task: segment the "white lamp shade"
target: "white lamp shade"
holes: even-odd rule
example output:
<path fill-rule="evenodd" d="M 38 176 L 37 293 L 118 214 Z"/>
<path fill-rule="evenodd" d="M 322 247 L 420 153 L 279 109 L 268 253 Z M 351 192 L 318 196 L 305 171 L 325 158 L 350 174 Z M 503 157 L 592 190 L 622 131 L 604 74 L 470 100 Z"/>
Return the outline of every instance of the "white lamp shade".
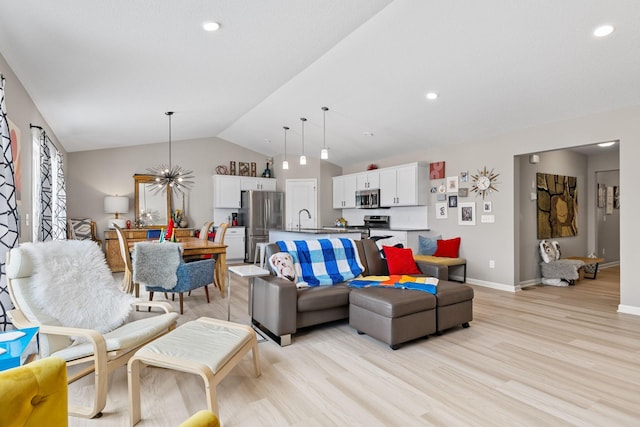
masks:
<path fill-rule="evenodd" d="M 120 196 L 106 196 L 104 199 L 104 213 L 114 213 L 118 214 L 123 213 L 129 213 L 129 201 L 128 197 Z"/>
<path fill-rule="evenodd" d="M 325 160 L 328 159 L 328 149 L 324 148 L 321 150 L 321 154 L 320 158 Z"/>

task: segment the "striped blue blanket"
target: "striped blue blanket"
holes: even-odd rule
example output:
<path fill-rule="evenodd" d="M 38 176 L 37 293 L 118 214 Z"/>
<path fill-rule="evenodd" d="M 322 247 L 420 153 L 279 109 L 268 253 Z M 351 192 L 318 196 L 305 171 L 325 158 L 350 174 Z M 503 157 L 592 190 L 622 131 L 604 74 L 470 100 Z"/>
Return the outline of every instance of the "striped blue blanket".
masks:
<path fill-rule="evenodd" d="M 334 239 L 300 240 L 290 241 L 276 241 L 281 251 L 287 252 L 292 256 L 297 275 L 299 281 L 305 282 L 310 286 L 331 285 L 353 279 L 361 274 L 364 270 L 359 258 L 356 246 L 353 240 L 344 238 Z"/>

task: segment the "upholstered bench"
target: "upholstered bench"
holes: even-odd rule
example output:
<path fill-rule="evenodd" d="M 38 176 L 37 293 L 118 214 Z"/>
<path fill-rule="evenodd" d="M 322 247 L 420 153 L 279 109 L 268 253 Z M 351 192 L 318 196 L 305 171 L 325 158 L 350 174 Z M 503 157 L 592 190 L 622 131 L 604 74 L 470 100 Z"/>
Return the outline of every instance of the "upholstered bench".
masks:
<path fill-rule="evenodd" d="M 129 361 L 128 367 L 130 421 L 132 426 L 141 420 L 139 375 L 141 365 L 151 365 L 200 375 L 204 381 L 207 398 L 208 409 L 219 416 L 216 394 L 216 386 L 239 362 L 247 352 L 252 351 L 256 377 L 261 375 L 256 335 L 251 326 L 203 317 L 193 321 L 185 323 L 169 333 L 139 349 Z"/>
<path fill-rule="evenodd" d="M 432 294 L 423 291 L 378 287 L 352 289 L 349 296 L 349 324 L 361 334 L 366 334 L 386 343 L 394 350 L 398 349 L 400 344 L 422 337 L 426 337 L 436 331 L 436 297 Z"/>
<path fill-rule="evenodd" d="M 466 259 L 458 257 L 456 258 L 442 257 L 438 257 L 431 255 L 414 255 L 414 259 L 416 263 L 423 262 L 427 263 L 440 265 L 447 266 L 450 272 L 451 267 L 463 267 L 463 279 L 460 283 L 466 283 Z M 449 275 L 449 280 L 452 280 L 450 273 Z"/>

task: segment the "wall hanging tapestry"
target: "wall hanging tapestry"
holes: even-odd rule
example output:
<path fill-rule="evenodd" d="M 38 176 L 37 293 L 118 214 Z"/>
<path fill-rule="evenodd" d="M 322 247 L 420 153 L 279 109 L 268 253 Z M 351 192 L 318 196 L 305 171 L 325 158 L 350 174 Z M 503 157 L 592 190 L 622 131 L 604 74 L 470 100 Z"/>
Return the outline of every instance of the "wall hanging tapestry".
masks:
<path fill-rule="evenodd" d="M 576 236 L 578 233 L 577 220 L 578 222 L 578 205 L 577 178 L 568 176 L 540 173 L 536 173 L 537 185 L 537 229 L 538 239 L 547 239 L 551 238 Z"/>

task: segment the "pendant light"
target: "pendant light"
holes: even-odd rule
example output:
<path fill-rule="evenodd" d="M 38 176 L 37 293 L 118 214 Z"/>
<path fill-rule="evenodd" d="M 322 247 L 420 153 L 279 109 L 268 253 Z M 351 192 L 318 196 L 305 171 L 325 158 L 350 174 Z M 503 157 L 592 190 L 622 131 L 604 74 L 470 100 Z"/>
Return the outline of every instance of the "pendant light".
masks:
<path fill-rule="evenodd" d="M 302 153 L 300 157 L 300 165 L 306 165 L 307 161 L 306 157 L 304 153 L 304 125 L 307 120 L 306 118 L 302 117 L 301 119 L 300 117 L 302 129 Z"/>
<path fill-rule="evenodd" d="M 284 159 L 282 163 L 282 169 L 284 170 L 288 170 L 289 168 L 289 164 L 287 158 L 287 132 L 290 128 L 286 126 L 283 126 L 284 132 Z"/>
<path fill-rule="evenodd" d="M 326 113 L 329 109 L 325 106 L 326 107 L 322 107 L 323 113 L 323 149 L 322 147 L 320 158 L 324 160 L 328 159 L 328 150 L 326 146 Z"/>
<path fill-rule="evenodd" d="M 169 111 L 165 113 L 169 119 L 169 163 L 160 165 L 154 168 L 147 169 L 151 174 L 155 176 L 155 181 L 156 185 L 154 187 L 156 192 L 162 192 L 167 188 L 171 188 L 179 193 L 190 190 L 191 185 L 193 184 L 193 171 L 184 169 L 180 166 L 177 165 L 173 166 L 171 162 L 172 147 L 171 132 L 171 119 L 174 112 Z"/>

